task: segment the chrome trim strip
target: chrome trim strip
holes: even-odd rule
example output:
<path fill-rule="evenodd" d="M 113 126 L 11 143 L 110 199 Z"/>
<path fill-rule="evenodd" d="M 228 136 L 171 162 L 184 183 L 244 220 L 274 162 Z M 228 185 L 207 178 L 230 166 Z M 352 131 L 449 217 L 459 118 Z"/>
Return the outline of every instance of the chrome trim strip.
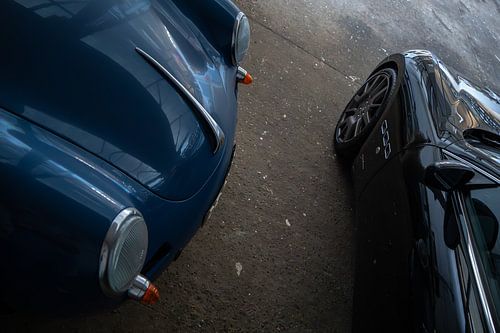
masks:
<path fill-rule="evenodd" d="M 245 79 L 245 78 L 248 73 L 249 72 L 240 66 L 238 66 L 237 69 L 237 80 L 241 81 Z"/>
<path fill-rule="evenodd" d="M 144 296 L 151 283 L 147 278 L 142 275 L 138 274 L 135 278 L 130 289 L 128 289 L 127 293 L 130 298 L 136 300 L 141 301 Z"/>
<path fill-rule="evenodd" d="M 496 332 L 495 325 L 492 314 L 491 309 L 490 309 L 484 286 L 479 269 L 478 258 L 474 250 L 473 243 L 472 232 L 470 224 L 468 219 L 465 214 L 466 214 L 465 205 L 463 201 L 462 195 L 455 193 L 456 202 L 457 202 L 459 206 L 459 210 L 463 213 L 460 218 L 464 227 L 460 229 L 462 229 L 466 243 L 466 249 L 470 262 L 472 269 L 473 275 L 479 294 L 480 301 L 485 317 L 488 326 L 489 332 Z"/>
<path fill-rule="evenodd" d="M 237 66 L 238 64 L 237 60 L 236 59 L 236 52 L 235 54 L 237 40 L 240 27 L 241 21 L 246 15 L 242 12 L 239 12 L 239 13 L 236 18 L 235 24 L 233 29 L 233 33 L 231 45 L 231 54 L 233 65 Z"/>
<path fill-rule="evenodd" d="M 222 148 L 225 141 L 225 134 L 221 128 L 206 109 L 204 107 L 190 92 L 190 91 L 156 60 L 151 56 L 143 50 L 136 46 L 136 51 L 158 71 L 169 79 L 189 100 L 194 106 L 196 110 L 199 114 L 205 121 L 209 127 L 213 135 L 214 141 L 214 148 L 213 153 L 215 154 Z"/>
<path fill-rule="evenodd" d="M 484 176 L 489 179 L 498 184 L 500 184 L 500 179 L 486 171 L 478 167 L 472 163 L 458 156 L 457 155 L 446 150 L 443 150 L 444 155 L 453 159 L 455 159 L 465 164 Z"/>

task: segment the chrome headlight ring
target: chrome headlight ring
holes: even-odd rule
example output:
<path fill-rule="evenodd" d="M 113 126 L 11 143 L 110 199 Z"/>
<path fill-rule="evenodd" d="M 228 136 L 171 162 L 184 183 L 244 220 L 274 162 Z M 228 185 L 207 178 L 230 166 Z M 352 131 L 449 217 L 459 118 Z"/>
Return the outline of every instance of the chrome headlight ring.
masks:
<path fill-rule="evenodd" d="M 148 230 L 142 215 L 136 208 L 126 208 L 119 213 L 112 222 L 104 240 L 101 250 L 99 266 L 99 279 L 101 287 L 104 293 L 109 296 L 119 296 L 125 293 L 132 285 L 136 276 L 139 274 L 143 267 L 146 257 L 148 245 Z"/>
<path fill-rule="evenodd" d="M 234 65 L 236 66 L 242 63 L 248 51 L 250 44 L 250 24 L 248 19 L 246 15 L 242 11 L 237 15 L 233 31 L 232 44 L 232 60 Z"/>

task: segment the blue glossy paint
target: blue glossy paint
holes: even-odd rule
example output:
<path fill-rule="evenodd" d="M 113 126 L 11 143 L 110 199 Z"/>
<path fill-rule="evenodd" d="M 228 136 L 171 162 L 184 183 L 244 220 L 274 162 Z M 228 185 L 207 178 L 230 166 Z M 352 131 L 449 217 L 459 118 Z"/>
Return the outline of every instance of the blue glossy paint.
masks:
<path fill-rule="evenodd" d="M 201 19 L 198 12 L 194 12 L 195 20 L 191 20 L 189 8 L 204 8 L 185 4 L 179 9 L 176 2 L 138 0 L 128 1 L 106 0 L 85 1 L 72 5 L 56 1 L 35 5 L 28 1 L 4 1 L 0 6 L 0 21 L 3 27 L 0 36 L 0 44 L 7 51 L 0 62 L 0 106 L 50 130 L 104 159 L 163 197 L 172 200 L 184 200 L 195 194 L 211 175 L 222 158 L 221 154 L 213 156 L 207 131 L 189 102 L 179 94 L 173 85 L 158 73 L 133 50 L 139 47 L 154 57 L 182 83 L 204 106 L 222 128 L 231 146 L 234 134 L 236 101 L 236 68 L 227 62 L 227 48 L 210 42 L 216 35 L 230 45 L 236 9 L 225 1 L 207 1 L 210 15 Z M 213 18 L 221 16 L 220 24 L 214 24 Z M 230 29 L 223 34 L 220 29 Z"/>
<path fill-rule="evenodd" d="M 196 10 L 192 12 L 175 1 L 85 1 L 69 5 L 55 1 L 45 4 L 29 6 L 31 2 L 18 0 L 0 3 L 0 44 L 10 49 L 0 56 L 0 259 L 10 274 L 0 274 L 0 284 L 9 288 L 1 293 L 0 300 L 23 310 L 93 311 L 117 304 L 121 299 L 108 299 L 101 291 L 98 279 L 98 265 L 101 246 L 111 221 L 125 207 L 136 207 L 143 215 L 150 232 L 145 275 L 155 278 L 193 236 L 220 190 L 231 162 L 236 122 L 236 71 L 225 48 L 213 40 L 213 31 L 220 33 L 221 27 L 211 30 L 201 23 Z M 135 46 L 145 49 L 182 81 L 214 117 L 226 134 L 226 145 L 214 156 L 205 129 L 187 102 L 175 89 L 135 52 Z M 207 17 L 221 15 L 221 25 L 228 28 L 231 15 L 235 18 L 238 12 L 230 1 L 213 1 L 212 11 Z M 156 262 L 150 262 L 160 249 L 169 249 Z M 232 27 L 226 38 L 230 45 Z"/>

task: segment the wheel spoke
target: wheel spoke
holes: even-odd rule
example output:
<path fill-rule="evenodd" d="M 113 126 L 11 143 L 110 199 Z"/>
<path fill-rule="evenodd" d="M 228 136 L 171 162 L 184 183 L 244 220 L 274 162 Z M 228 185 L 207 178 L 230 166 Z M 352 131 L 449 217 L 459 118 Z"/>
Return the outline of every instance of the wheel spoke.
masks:
<path fill-rule="evenodd" d="M 363 94 L 365 94 L 369 92 L 372 88 L 374 84 L 378 81 L 379 77 L 376 77 L 375 79 L 368 82 L 367 83 L 365 86 L 365 88 L 363 92 Z"/>
<path fill-rule="evenodd" d="M 352 115 L 356 113 L 357 109 L 355 108 L 348 108 L 350 109 L 346 109 L 345 112 L 346 117 L 352 116 Z"/>
<path fill-rule="evenodd" d="M 376 93 L 381 89 L 385 88 L 385 80 L 380 81 L 372 90 L 371 93 Z"/>
<path fill-rule="evenodd" d="M 340 122 L 338 126 L 338 128 L 342 130 L 344 128 L 347 126 L 347 120 L 344 120 Z"/>
<path fill-rule="evenodd" d="M 371 118 L 369 114 L 369 112 L 365 112 L 363 116 L 363 120 L 364 120 L 366 126 L 368 126 L 370 122 Z"/>
<path fill-rule="evenodd" d="M 346 131 L 348 126 L 347 119 L 345 119 L 341 121 L 338 126 L 338 134 L 339 138 L 344 139 L 345 139 Z"/>
<path fill-rule="evenodd" d="M 345 131 L 345 135 L 343 139 L 348 140 L 354 137 L 355 133 L 355 128 L 356 124 L 353 117 L 349 117 L 347 121 L 347 127 Z"/>
<path fill-rule="evenodd" d="M 371 88 L 372 91 L 375 90 L 374 87 L 377 87 L 385 81 L 385 76 L 378 76 Z"/>
<path fill-rule="evenodd" d="M 355 127 L 354 136 L 354 137 L 358 135 L 362 129 L 363 121 L 363 119 L 362 118 L 358 118 L 354 127 Z"/>
<path fill-rule="evenodd" d="M 344 132 L 343 138 L 345 141 L 349 140 L 352 136 L 353 131 L 353 127 L 351 125 L 349 128 L 348 126 Z"/>
<path fill-rule="evenodd" d="M 368 89 L 371 83 L 369 82 L 365 84 L 363 91 L 363 95 L 365 95 L 369 89 Z"/>
<path fill-rule="evenodd" d="M 379 96 L 380 98 L 381 94 L 386 92 L 388 88 L 387 86 L 385 87 L 379 91 L 374 95 L 372 97 L 372 101 L 375 101 Z"/>

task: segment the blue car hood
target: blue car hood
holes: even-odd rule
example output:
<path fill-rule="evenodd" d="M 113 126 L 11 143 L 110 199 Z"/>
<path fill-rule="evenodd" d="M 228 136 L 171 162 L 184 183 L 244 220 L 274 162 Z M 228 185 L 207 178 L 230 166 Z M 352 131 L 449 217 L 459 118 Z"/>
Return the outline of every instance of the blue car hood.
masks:
<path fill-rule="evenodd" d="M 236 119 L 235 69 L 226 66 L 217 52 L 204 38 L 190 20 L 169 1 L 163 2 L 103 0 L 68 2 L 15 0 L 0 3 L 0 106 L 57 134 L 102 158 L 164 198 L 172 200 L 184 200 L 196 193 L 216 169 L 225 148 L 214 156 L 209 133 L 189 102 L 163 77 L 134 50 L 138 46 L 150 54 L 176 77 L 201 103 L 219 124 L 226 134 L 226 142 L 233 142 Z"/>

